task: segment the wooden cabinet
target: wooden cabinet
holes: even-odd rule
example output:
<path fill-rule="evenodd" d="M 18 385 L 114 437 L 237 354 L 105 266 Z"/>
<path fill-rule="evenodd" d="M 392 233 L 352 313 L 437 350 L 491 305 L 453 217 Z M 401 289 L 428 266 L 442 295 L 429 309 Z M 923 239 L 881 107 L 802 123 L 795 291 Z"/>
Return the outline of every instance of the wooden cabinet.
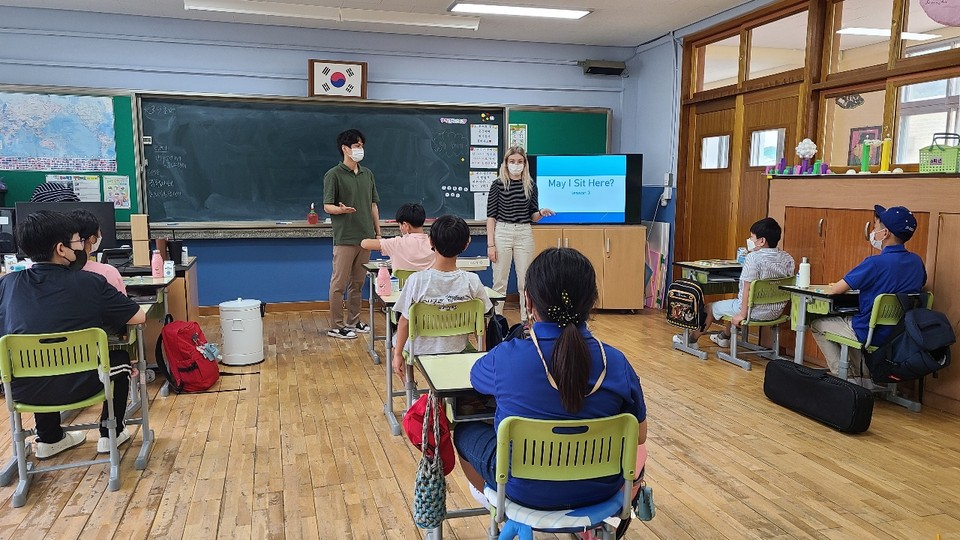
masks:
<path fill-rule="evenodd" d="M 646 228 L 642 226 L 577 226 L 555 227 L 534 225 L 533 234 L 536 254 L 550 247 L 567 247 L 577 249 L 589 259 L 595 268 L 599 298 L 597 307 L 603 309 L 642 309 L 644 305 L 645 232 Z"/>
<path fill-rule="evenodd" d="M 957 325 L 960 320 L 960 248 L 960 214 L 940 214 L 938 228 L 938 236 L 941 240 L 937 251 L 935 264 L 934 309 L 944 313 L 952 324 Z M 960 393 L 960 343 L 953 345 L 951 350 L 953 361 L 952 365 L 940 371 L 937 377 L 926 377 L 925 382 L 924 404 L 938 408 L 957 411 L 956 402 Z"/>

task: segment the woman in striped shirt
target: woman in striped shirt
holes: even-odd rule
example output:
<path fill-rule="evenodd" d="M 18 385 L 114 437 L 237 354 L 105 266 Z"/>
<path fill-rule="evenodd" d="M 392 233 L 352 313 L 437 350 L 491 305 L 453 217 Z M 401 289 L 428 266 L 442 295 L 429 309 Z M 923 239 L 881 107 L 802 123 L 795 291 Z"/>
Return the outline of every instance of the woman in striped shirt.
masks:
<path fill-rule="evenodd" d="M 491 185 L 488 198 L 487 217 L 488 256 L 493 266 L 494 281 L 493 289 L 502 294 L 506 293 L 511 264 L 515 259 L 520 308 L 521 323 L 527 324 L 527 313 L 524 296 L 526 272 L 535 255 L 531 224 L 555 213 L 548 208 L 539 208 L 537 188 L 528 170 L 525 150 L 520 147 L 512 147 L 507 150 L 497 178 Z M 502 303 L 497 303 L 497 313 L 502 314 Z"/>

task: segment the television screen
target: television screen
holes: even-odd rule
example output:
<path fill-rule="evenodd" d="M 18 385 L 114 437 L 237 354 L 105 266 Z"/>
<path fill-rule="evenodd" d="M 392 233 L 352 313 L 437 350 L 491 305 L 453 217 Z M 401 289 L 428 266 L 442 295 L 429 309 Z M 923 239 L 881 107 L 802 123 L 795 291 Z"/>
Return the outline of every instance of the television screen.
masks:
<path fill-rule="evenodd" d="M 639 224 L 641 217 L 642 154 L 617 154 L 613 155 L 539 155 L 530 157 L 530 174 L 534 177 L 538 190 L 540 207 L 552 209 L 556 215 L 543 218 L 539 224 Z"/>
<path fill-rule="evenodd" d="M 100 226 L 102 237 L 100 249 L 117 247 L 115 212 L 114 203 L 110 202 L 16 202 L 16 214 L 22 217 L 41 210 L 46 210 L 69 213 L 75 209 L 81 208 L 89 211 L 97 217 Z"/>

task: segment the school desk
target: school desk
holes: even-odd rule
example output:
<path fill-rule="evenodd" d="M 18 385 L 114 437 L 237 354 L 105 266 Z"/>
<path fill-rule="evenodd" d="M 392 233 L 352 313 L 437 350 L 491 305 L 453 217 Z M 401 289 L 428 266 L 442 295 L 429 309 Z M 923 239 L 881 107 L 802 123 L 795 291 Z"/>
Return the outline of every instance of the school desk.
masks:
<path fill-rule="evenodd" d="M 485 354 L 481 352 L 438 355 L 423 355 L 414 357 L 414 364 L 423 375 L 429 387 L 429 391 L 436 396 L 441 403 L 444 398 L 455 398 L 467 395 L 479 395 L 472 387 L 470 380 L 470 371 L 477 360 Z M 490 509 L 483 507 L 476 508 L 448 510 L 445 519 L 449 519 L 490 515 Z M 433 540 L 442 540 L 442 526 L 428 531 L 426 538 Z"/>
<path fill-rule="evenodd" d="M 674 265 L 681 269 L 682 277 L 699 283 L 705 296 L 710 295 L 737 293 L 739 289 L 739 279 L 742 268 L 741 264 L 734 260 L 714 259 L 674 262 Z M 691 331 L 683 328 L 682 343 L 673 342 L 673 348 L 694 356 L 701 360 L 706 360 L 707 356 L 706 351 L 686 345 Z"/>
<path fill-rule="evenodd" d="M 393 399 L 396 397 L 407 396 L 406 408 L 410 406 L 415 396 L 408 395 L 405 391 L 394 392 L 393 387 L 392 353 L 393 345 L 393 328 L 389 323 L 393 309 L 399 297 L 399 292 L 382 297 L 374 292 L 374 296 L 382 301 L 386 308 L 385 316 L 386 324 L 384 339 L 386 386 L 384 412 L 392 434 L 396 436 L 400 434 L 401 428 L 393 407 Z M 505 296 L 488 287 L 484 287 L 488 297 L 495 307 L 498 302 L 505 300 Z M 374 341 L 374 330 L 371 323 L 370 340 L 372 349 Z"/>
<path fill-rule="evenodd" d="M 794 355 L 794 362 L 798 364 L 803 363 L 808 314 L 815 316 L 853 315 L 859 311 L 859 291 L 851 291 L 841 294 L 830 294 L 830 285 L 811 285 L 807 287 L 789 286 L 781 286 L 780 288 L 791 293 L 791 326 L 796 332 L 796 341 Z"/>
<path fill-rule="evenodd" d="M 373 360 L 374 364 L 379 364 L 381 360 L 377 354 L 374 345 L 377 339 L 383 337 L 375 335 L 374 328 L 375 322 L 374 318 L 375 312 L 375 298 L 376 278 L 379 271 L 380 267 L 390 268 L 390 263 L 389 259 L 374 259 L 363 265 L 367 272 L 369 284 L 369 312 L 370 338 L 368 342 L 368 352 Z M 480 256 L 476 257 L 457 257 L 457 268 L 464 270 L 478 272 L 485 270 L 489 267 L 490 263 L 489 258 Z"/>
<path fill-rule="evenodd" d="M 164 320 L 169 313 L 169 301 L 167 297 L 169 286 L 177 278 L 171 277 L 132 276 L 123 278 L 129 296 L 139 303 L 156 305 L 148 312 L 152 316 L 156 316 L 161 322 L 155 331 L 145 332 L 146 337 L 140 342 L 145 343 L 155 337 L 154 334 L 158 335 Z M 168 382 L 164 382 L 160 392 L 161 396 L 166 397 L 170 391 Z M 145 362 L 153 356 L 147 356 L 154 353 L 153 349 L 144 349 L 143 356 Z M 149 369 L 157 369 L 155 358 L 154 362 L 149 365 Z M 150 327 L 156 327 L 152 322 Z"/>

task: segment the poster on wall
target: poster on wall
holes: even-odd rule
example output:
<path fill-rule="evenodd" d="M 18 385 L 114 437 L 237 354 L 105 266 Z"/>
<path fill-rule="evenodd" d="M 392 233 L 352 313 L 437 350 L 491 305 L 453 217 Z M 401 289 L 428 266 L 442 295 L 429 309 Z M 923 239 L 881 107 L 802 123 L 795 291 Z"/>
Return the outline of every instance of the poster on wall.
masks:
<path fill-rule="evenodd" d="M 0 92 L 0 170 L 31 171 L 71 171 L 116 172 L 117 166 L 113 102 L 110 96 L 87 96 Z"/>
<path fill-rule="evenodd" d="M 850 129 L 850 138 L 848 148 L 848 153 L 847 166 L 860 167 L 864 143 L 869 140 L 879 140 L 881 137 L 881 126 L 864 126 Z M 880 146 L 872 146 L 869 151 L 869 157 L 870 165 L 879 165 L 880 161 Z"/>
<path fill-rule="evenodd" d="M 527 132 L 528 128 L 527 124 L 509 124 L 509 136 L 508 147 L 517 147 L 527 150 Z"/>

